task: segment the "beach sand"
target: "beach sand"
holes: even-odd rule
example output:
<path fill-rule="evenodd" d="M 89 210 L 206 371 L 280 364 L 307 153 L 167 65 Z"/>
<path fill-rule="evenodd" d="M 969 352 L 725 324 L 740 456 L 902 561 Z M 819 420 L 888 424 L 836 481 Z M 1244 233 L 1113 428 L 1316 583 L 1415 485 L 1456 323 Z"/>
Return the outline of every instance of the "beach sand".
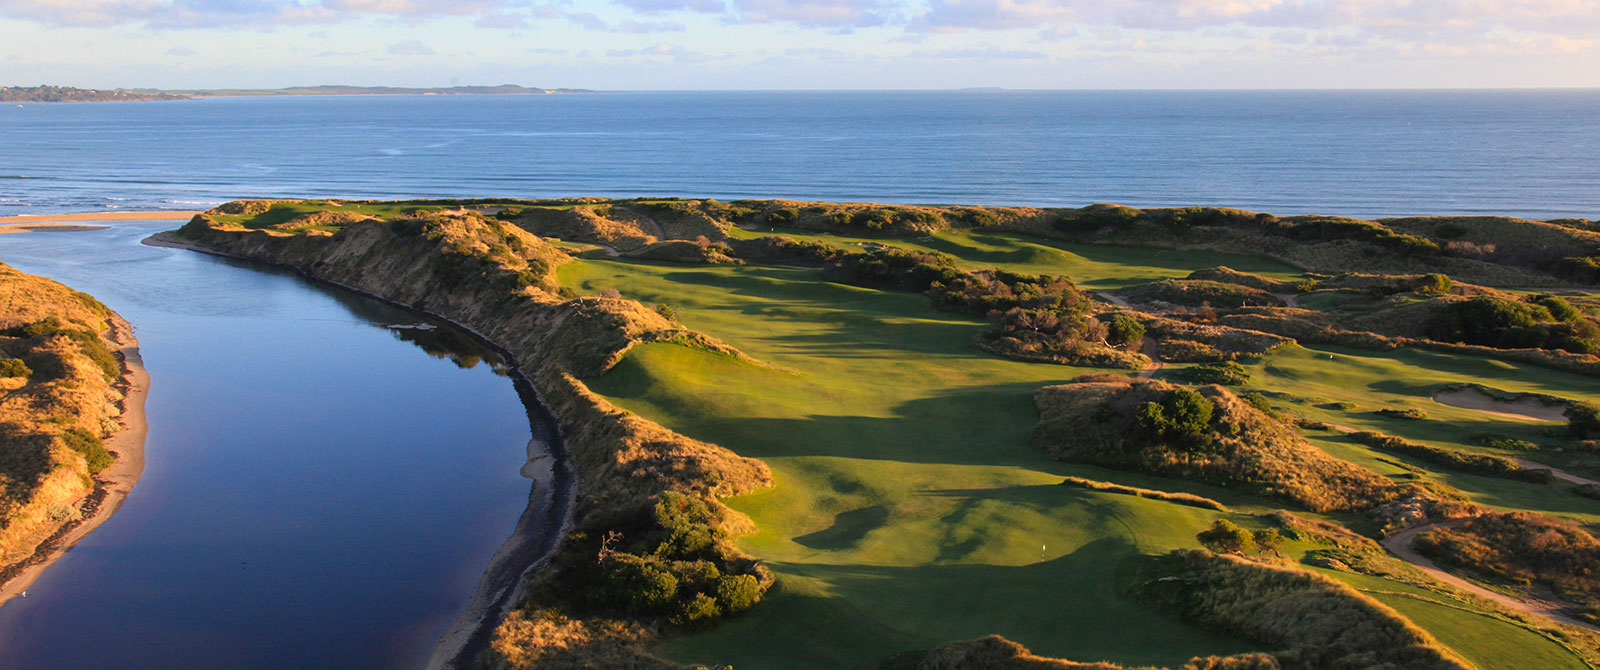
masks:
<path fill-rule="evenodd" d="M 0 217 L 0 224 L 53 224 L 79 222 L 178 220 L 188 220 L 200 212 L 194 211 L 106 211 L 98 212 L 63 214 L 25 215 Z"/>
<path fill-rule="evenodd" d="M 96 477 L 96 488 L 84 501 L 85 515 L 80 521 L 66 526 L 39 546 L 32 557 L 25 559 L 21 571 L 0 586 L 0 605 L 24 592 L 44 570 L 117 511 L 141 476 L 145 463 L 144 445 L 147 431 L 145 404 L 149 383 L 131 326 L 118 316 L 112 320 L 112 338 L 125 358 L 126 370 L 123 380 L 126 385 L 121 420 L 123 427 L 106 441 L 106 447 L 117 456 L 114 463 Z"/>

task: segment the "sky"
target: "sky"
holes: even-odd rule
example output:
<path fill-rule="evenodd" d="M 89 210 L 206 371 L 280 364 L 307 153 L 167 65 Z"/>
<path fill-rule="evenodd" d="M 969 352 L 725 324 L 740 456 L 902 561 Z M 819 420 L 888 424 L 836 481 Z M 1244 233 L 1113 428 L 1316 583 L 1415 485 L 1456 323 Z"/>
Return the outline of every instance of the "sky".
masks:
<path fill-rule="evenodd" d="M 615 90 L 702 89 L 943 89 L 973 87 L 1051 89 L 1600 87 L 1600 0 L 297 0 L 0 0 L 0 85 L 60 84 L 87 87 L 273 87 L 321 84 L 424 86 L 499 84 Z"/>

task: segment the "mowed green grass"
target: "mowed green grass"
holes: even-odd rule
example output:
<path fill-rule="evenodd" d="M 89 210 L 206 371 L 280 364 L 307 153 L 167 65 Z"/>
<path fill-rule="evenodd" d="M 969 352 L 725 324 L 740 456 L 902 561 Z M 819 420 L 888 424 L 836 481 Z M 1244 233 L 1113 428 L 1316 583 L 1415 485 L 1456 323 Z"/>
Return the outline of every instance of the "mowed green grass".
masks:
<path fill-rule="evenodd" d="M 1497 433 L 1558 446 L 1562 440 L 1546 433 L 1560 431 L 1564 424 L 1504 417 L 1475 410 L 1452 407 L 1433 401 L 1431 396 L 1441 384 L 1471 382 L 1514 392 L 1542 393 L 1579 401 L 1600 402 L 1600 379 L 1526 364 L 1418 349 L 1379 352 L 1337 347 L 1290 347 L 1249 366 L 1253 379 L 1244 387 L 1276 394 L 1271 402 L 1306 416 L 1360 430 L 1373 430 L 1432 445 L 1522 458 L 1596 477 L 1583 455 L 1562 451 L 1508 452 L 1478 447 L 1470 438 L 1477 433 Z M 1520 509 L 1550 513 L 1588 524 L 1600 522 L 1600 505 L 1571 493 L 1571 485 L 1560 482 L 1544 485 L 1452 472 L 1416 459 L 1373 450 L 1335 433 L 1326 433 L 1313 440 L 1335 455 L 1385 474 L 1404 476 L 1400 462 L 1429 471 L 1422 476 L 1444 482 L 1469 494 L 1476 502 L 1509 510 Z M 1422 409 L 1428 418 L 1416 421 L 1375 414 L 1375 410 L 1383 409 Z M 1354 408 L 1340 409 L 1336 403 L 1350 403 Z"/>
<path fill-rule="evenodd" d="M 862 244 L 879 244 L 920 251 L 935 251 L 953 255 L 965 269 L 1001 268 L 1020 273 L 1066 275 L 1086 289 L 1105 290 L 1169 278 L 1183 278 L 1196 269 L 1224 266 L 1243 272 L 1257 273 L 1281 279 L 1294 279 L 1302 276 L 1301 271 L 1283 263 L 1253 256 L 1201 250 L 1176 250 L 1134 246 L 1073 244 L 1003 232 L 969 231 L 946 231 L 922 238 L 867 238 L 782 229 L 781 234 L 799 239 L 822 242 L 845 248 L 857 248 Z M 735 229 L 736 236 L 753 237 L 758 233 Z"/>
<path fill-rule="evenodd" d="M 757 522 L 759 533 L 740 542 L 779 573 L 780 583 L 759 608 L 707 632 L 668 640 L 655 651 L 675 661 L 766 668 L 866 667 L 895 652 L 999 632 L 1045 654 L 1081 659 L 1178 666 L 1189 656 L 1250 650 L 1250 645 L 1197 631 L 1121 596 L 1138 557 L 1196 545 L 1193 536 L 1219 514 L 1169 503 L 1059 486 L 1065 474 L 1213 497 L 1244 513 L 1276 507 L 1232 492 L 1175 480 L 1048 461 L 1025 442 L 1037 418 L 1030 396 L 1035 387 L 1072 378 L 1085 370 L 1008 361 L 973 350 L 965 344 L 983 323 L 931 310 L 923 296 L 867 290 L 820 282 L 813 271 L 770 268 L 663 265 L 610 261 L 580 261 L 561 268 L 562 283 L 587 293 L 613 287 L 631 299 L 674 306 L 685 325 L 724 339 L 773 367 L 767 368 L 668 343 L 637 347 L 611 373 L 587 383 L 614 402 L 689 435 L 724 445 L 772 465 L 776 487 L 728 502 Z M 1517 668 L 1516 659 L 1535 658 L 1543 668 L 1582 667 L 1560 646 L 1502 621 L 1438 606 L 1405 604 L 1418 622 L 1483 668 Z M 1405 585 L 1374 579 L 1394 591 Z M 1260 525 L 1241 513 L 1235 521 Z"/>
<path fill-rule="evenodd" d="M 769 463 L 778 485 L 729 503 L 755 520 L 760 532 L 741 541 L 779 574 L 781 587 L 756 611 L 706 633 L 674 639 L 657 651 L 677 661 L 764 668 L 872 667 L 891 653 L 999 632 L 1045 653 L 1080 659 L 1179 665 L 1192 655 L 1244 651 L 1248 645 L 1202 633 L 1121 596 L 1131 559 L 1190 545 L 1216 512 L 1058 485 L 1065 473 L 1105 480 L 1114 472 L 1051 462 L 1025 443 L 1037 416 L 1030 397 L 1036 387 L 1074 377 L 1084 370 L 1000 360 L 965 346 L 982 323 L 931 311 L 922 296 L 859 289 L 815 281 L 815 272 L 782 269 L 672 266 L 584 260 L 562 269 L 563 283 L 588 292 L 610 287 L 643 302 L 672 304 L 686 325 L 724 339 L 773 367 L 767 368 L 672 344 L 638 346 L 614 371 L 588 384 L 614 402 L 692 436 L 716 442 Z M 1163 486 L 1153 478 L 1133 478 L 1144 486 Z"/>

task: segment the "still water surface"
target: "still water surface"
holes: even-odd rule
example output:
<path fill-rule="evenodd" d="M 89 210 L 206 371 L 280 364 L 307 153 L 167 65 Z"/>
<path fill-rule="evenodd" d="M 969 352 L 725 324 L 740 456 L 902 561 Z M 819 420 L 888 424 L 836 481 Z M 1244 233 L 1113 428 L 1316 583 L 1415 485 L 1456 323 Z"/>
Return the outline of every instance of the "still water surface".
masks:
<path fill-rule="evenodd" d="M 416 317 L 374 301 L 316 286 L 293 276 L 180 250 L 142 246 L 138 240 L 173 224 L 163 222 L 84 232 L 33 233 L 0 237 L 0 259 L 26 272 L 45 275 L 96 296 L 134 323 L 149 374 L 147 468 L 121 510 L 41 576 L 27 596 L 0 607 L 0 666 L 7 668 L 121 667 L 420 668 L 437 637 L 472 597 L 480 574 L 527 504 L 530 482 L 518 475 L 530 434 L 529 420 L 510 379 L 496 375 L 470 341 L 399 326 L 420 324 Z M 429 351 L 402 339 L 422 336 Z"/>

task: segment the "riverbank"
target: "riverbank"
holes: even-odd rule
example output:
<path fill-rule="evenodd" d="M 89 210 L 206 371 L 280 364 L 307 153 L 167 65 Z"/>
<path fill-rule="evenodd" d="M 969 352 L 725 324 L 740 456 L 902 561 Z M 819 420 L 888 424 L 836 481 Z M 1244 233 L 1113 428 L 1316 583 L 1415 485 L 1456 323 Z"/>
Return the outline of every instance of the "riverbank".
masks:
<path fill-rule="evenodd" d="M 115 385 L 124 395 L 120 419 L 122 427 L 105 442 L 105 447 L 116 457 L 112 464 L 96 476 L 94 488 L 81 504 L 82 517 L 61 527 L 39 544 L 31 556 L 0 570 L 0 605 L 24 593 L 41 574 L 75 545 L 111 517 L 121 506 L 142 475 L 145 464 L 145 443 L 147 432 L 145 405 L 150 382 L 131 325 L 119 316 L 110 320 L 112 341 L 117 345 L 124 371 Z"/>

